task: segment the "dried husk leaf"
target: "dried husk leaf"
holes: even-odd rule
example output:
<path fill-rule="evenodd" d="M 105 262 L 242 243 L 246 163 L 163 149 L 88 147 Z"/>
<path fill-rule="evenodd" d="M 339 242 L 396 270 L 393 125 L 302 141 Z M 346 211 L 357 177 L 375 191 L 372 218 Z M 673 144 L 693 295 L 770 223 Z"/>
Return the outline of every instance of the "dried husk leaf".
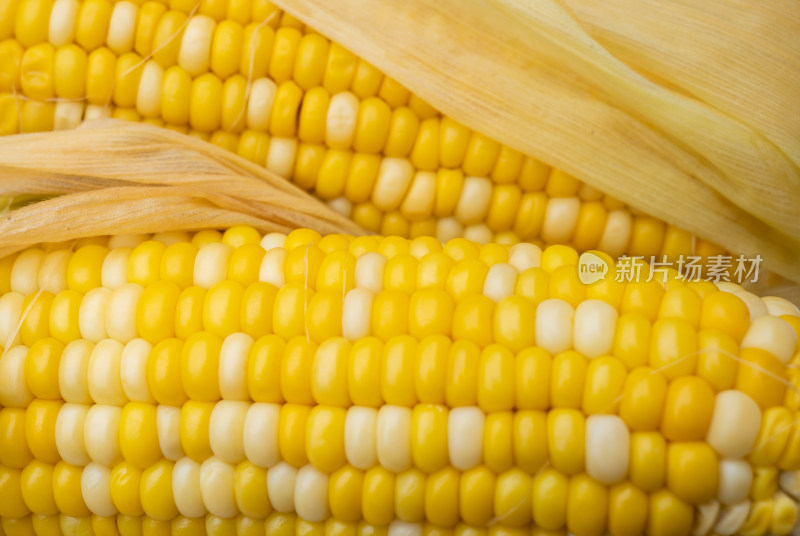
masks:
<path fill-rule="evenodd" d="M 587 34 L 569 9 L 558 0 L 407 0 L 403 2 L 346 0 L 333 3 L 317 0 L 279 0 L 275 3 L 394 77 L 448 115 L 504 143 L 562 169 L 641 210 L 747 255 L 761 254 L 771 269 L 800 282 L 800 219 L 795 216 L 800 192 L 800 172 L 791 157 L 758 128 L 682 91 L 660 85 L 618 60 Z M 765 14 L 780 18 L 778 10 Z"/>
<path fill-rule="evenodd" d="M 722 0 L 706 0 L 699 2 L 687 0 L 566 0 L 590 35 L 625 64 L 650 77 L 654 77 L 736 119 L 754 127 L 800 166 L 800 4 L 794 0 L 761 2 Z"/>
<path fill-rule="evenodd" d="M 60 242 L 77 238 L 112 234 L 141 233 L 250 225 L 264 232 L 287 232 L 299 227 L 311 228 L 321 233 L 364 234 L 358 226 L 271 172 L 214 146 L 165 129 L 122 121 L 107 120 L 74 130 L 21 135 L 5 138 L 0 147 L 0 195 L 12 198 L 36 196 L 55 196 L 6 213 L 0 221 L 0 257 L 41 242 Z"/>

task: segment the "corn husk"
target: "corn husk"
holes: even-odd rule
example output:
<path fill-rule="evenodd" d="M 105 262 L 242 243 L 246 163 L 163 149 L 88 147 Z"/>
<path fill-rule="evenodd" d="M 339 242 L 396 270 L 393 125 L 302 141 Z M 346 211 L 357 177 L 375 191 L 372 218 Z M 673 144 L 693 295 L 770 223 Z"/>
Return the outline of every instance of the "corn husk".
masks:
<path fill-rule="evenodd" d="M 717 18 L 727 33 L 693 41 L 706 46 L 676 44 L 666 51 L 678 57 L 666 67 L 647 71 L 650 59 L 644 45 L 637 62 L 628 55 L 614 56 L 619 47 L 605 47 L 584 28 L 605 28 L 604 32 L 626 36 L 629 25 L 639 29 L 638 37 L 656 49 L 662 40 L 680 42 L 698 32 L 689 0 L 613 0 L 614 14 L 603 14 L 605 1 L 575 0 L 576 13 L 559 0 L 373 0 L 369 1 L 277 0 L 276 4 L 369 61 L 450 116 L 502 142 L 560 168 L 636 208 L 748 256 L 760 254 L 774 271 L 800 282 L 800 221 L 795 212 L 800 199 L 799 138 L 800 59 L 797 3 L 786 1 L 762 3 L 757 0 L 713 1 L 704 4 L 705 22 Z M 656 5 L 670 22 L 666 30 L 653 30 L 661 21 L 646 11 Z M 747 110 L 747 102 L 759 93 L 769 101 Z M 705 83 L 701 77 L 710 64 L 713 76 Z M 770 39 L 774 27 L 789 35 Z M 737 77 L 746 74 L 748 79 L 741 92 Z M 735 32 L 741 20 L 747 22 L 745 32 Z M 592 27 L 580 18 L 582 12 L 595 23 Z M 713 86 L 730 83 L 723 91 Z"/>
<path fill-rule="evenodd" d="M 168 130 L 147 125 L 111 120 L 87 123 L 77 130 L 21 135 L 5 138 L 0 146 L 0 199 L 6 200 L 6 212 L 0 220 L 0 257 L 38 243 L 57 242 L 99 235 L 141 233 L 250 225 L 263 232 L 288 232 L 299 227 L 311 228 L 321 233 L 363 234 L 363 230 L 309 195 L 269 171 L 215 146 Z"/>

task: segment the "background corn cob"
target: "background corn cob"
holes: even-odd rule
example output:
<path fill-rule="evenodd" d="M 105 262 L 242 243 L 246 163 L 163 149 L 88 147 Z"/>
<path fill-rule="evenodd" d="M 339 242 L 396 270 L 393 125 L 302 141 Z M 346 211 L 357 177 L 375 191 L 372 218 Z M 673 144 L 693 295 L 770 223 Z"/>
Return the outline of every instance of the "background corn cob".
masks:
<path fill-rule="evenodd" d="M 0 41 L 0 118 L 0 134 L 76 127 L 84 118 L 109 117 L 145 121 L 195 135 L 242 155 L 310 191 L 369 231 L 408 237 L 430 235 L 445 240 L 461 235 L 478 242 L 570 243 L 580 250 L 598 248 L 614 256 L 623 254 L 648 256 L 719 255 L 725 251 L 676 227 L 641 213 L 566 174 L 471 130 L 444 115 L 369 64 L 265 1 L 147 2 L 141 4 L 103 0 L 5 0 Z"/>
<path fill-rule="evenodd" d="M 389 534 L 641 534 L 789 534 L 797 519 L 800 479 L 798 309 L 783 299 L 755 297 L 736 286 L 675 280 L 617 284 L 612 277 L 586 287 L 578 279 L 576 251 L 564 246 L 477 244 L 463 240 L 326 236 L 307 230 L 262 235 L 248 226 L 226 230 L 101 237 L 30 248 L 0 261 L 0 406 L 0 524 L 5 534 Z"/>

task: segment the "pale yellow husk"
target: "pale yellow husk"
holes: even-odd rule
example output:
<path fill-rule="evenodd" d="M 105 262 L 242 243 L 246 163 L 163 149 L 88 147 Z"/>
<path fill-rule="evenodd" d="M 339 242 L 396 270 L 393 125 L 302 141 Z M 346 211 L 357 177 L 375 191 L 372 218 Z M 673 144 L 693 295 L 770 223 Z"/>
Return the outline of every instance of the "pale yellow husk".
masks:
<path fill-rule="evenodd" d="M 603 15 L 605 1 L 568 0 L 571 7 L 557 0 L 370 0 L 276 0 L 280 6 L 397 79 L 445 113 L 502 142 L 560 168 L 643 211 L 716 242 L 737 253 L 762 255 L 772 270 L 800 282 L 800 219 L 795 215 L 800 198 L 800 112 L 800 26 L 794 1 L 712 0 L 693 10 L 690 0 L 612 0 L 613 11 Z M 706 36 L 695 35 L 716 19 L 722 30 Z M 778 27 L 781 37 L 769 36 Z M 763 101 L 747 108 L 760 95 Z"/>
<path fill-rule="evenodd" d="M 359 227 L 283 179 L 266 170 L 213 145 L 168 130 L 147 125 L 111 120 L 85 124 L 76 130 L 20 135 L 5 138 L 0 146 L 0 199 L 22 202 L 51 197 L 7 212 L 0 219 L 0 257 L 38 243 L 64 241 L 84 237 L 113 234 L 141 233 L 250 225 L 264 232 L 288 232 L 298 227 L 310 228 L 322 233 L 364 234 Z"/>

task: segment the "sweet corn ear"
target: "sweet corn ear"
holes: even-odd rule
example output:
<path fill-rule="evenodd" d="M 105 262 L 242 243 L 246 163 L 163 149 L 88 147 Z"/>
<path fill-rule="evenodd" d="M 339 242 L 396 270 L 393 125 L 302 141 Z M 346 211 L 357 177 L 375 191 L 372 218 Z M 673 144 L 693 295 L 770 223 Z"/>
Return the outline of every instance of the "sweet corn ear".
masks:
<path fill-rule="evenodd" d="M 27 530 L 158 533 L 363 534 L 421 535 L 441 532 L 472 533 L 596 534 L 789 533 L 797 517 L 800 426 L 796 393 L 800 386 L 789 370 L 798 360 L 796 309 L 784 306 L 776 317 L 734 285 L 718 286 L 681 281 L 619 282 L 612 275 L 588 285 L 579 280 L 577 252 L 563 246 L 477 244 L 461 238 L 450 240 L 325 236 L 306 229 L 263 235 L 246 226 L 217 232 L 99 237 L 68 250 L 43 243 L 3 262 L 0 303 L 0 518 L 5 535 Z M 555 277 L 570 284 L 550 286 Z"/>

